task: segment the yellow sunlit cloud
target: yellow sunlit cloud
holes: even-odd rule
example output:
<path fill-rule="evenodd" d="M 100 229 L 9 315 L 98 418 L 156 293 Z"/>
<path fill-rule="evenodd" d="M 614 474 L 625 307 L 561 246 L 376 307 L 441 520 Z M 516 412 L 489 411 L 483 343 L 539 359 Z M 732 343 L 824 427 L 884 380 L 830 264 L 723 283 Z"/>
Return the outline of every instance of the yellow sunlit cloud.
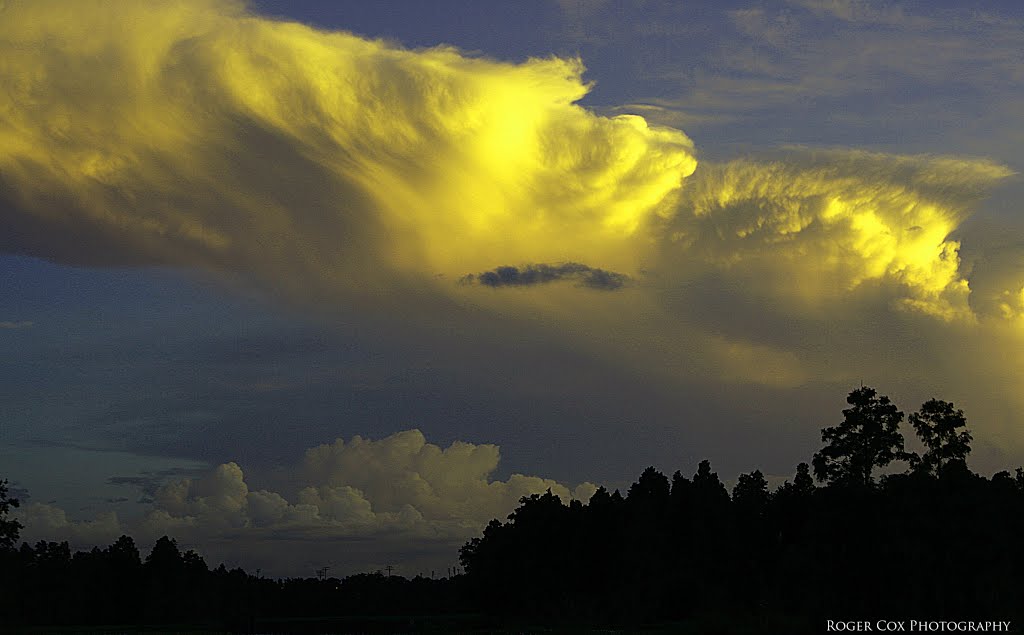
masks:
<path fill-rule="evenodd" d="M 496 254 L 509 261 L 571 261 L 598 256 L 609 266 L 629 268 L 635 260 L 622 243 L 633 239 L 697 165 L 690 140 L 678 130 L 649 127 L 640 116 L 599 117 L 573 103 L 587 93 L 579 60 L 551 58 L 511 64 L 467 56 L 447 47 L 412 52 L 384 42 L 251 16 L 240 3 L 203 0 L 176 2 L 43 2 L 6 2 L 0 21 L 0 146 L 2 188 L 29 234 L 82 226 L 124 249 L 159 261 L 254 272 L 280 286 L 318 282 L 331 289 L 383 269 L 409 273 L 460 275 L 494 266 Z"/>
<path fill-rule="evenodd" d="M 1013 173 L 1004 166 L 985 160 L 959 160 L 941 157 L 907 157 L 848 151 L 806 153 L 784 160 L 764 162 L 741 160 L 719 165 L 706 165 L 688 184 L 671 227 L 672 246 L 717 268 L 755 270 L 765 285 L 775 285 L 771 292 L 788 298 L 804 310 L 830 303 L 867 283 L 894 285 L 893 303 L 947 320 L 972 320 L 968 281 L 960 274 L 959 242 L 950 237 L 989 188 Z"/>
<path fill-rule="evenodd" d="M 388 42 L 263 18 L 228 0 L 181 0 L 173 2 L 23 0 L 3 2 L 0 19 L 0 199 L 9 231 L 0 237 L 0 249 L 74 262 L 165 263 L 245 276 L 273 292 L 310 304 L 338 306 L 365 295 L 397 297 L 399 317 L 428 312 L 396 290 L 423 289 L 448 311 L 468 305 L 513 317 L 533 330 L 549 329 L 638 374 L 792 387 L 815 381 L 845 381 L 852 376 L 935 378 L 967 395 L 990 395 L 1004 421 L 1021 404 L 1018 387 L 988 380 L 1021 370 L 1024 335 L 1024 267 L 1010 257 L 964 268 L 958 230 L 987 192 L 1012 172 L 989 160 L 794 149 L 777 158 L 699 165 L 687 135 L 633 115 L 601 117 L 576 104 L 588 91 L 581 60 L 552 58 L 506 63 L 464 54 L 448 46 L 412 51 Z M 535 265 L 603 273 L 631 283 L 610 292 L 573 288 L 570 275 L 557 284 L 497 289 L 457 284 L 465 275 Z M 906 332 L 920 336 L 919 348 L 893 355 L 894 340 Z M 1009 362 L 995 362 L 992 350 L 1011 351 Z"/>

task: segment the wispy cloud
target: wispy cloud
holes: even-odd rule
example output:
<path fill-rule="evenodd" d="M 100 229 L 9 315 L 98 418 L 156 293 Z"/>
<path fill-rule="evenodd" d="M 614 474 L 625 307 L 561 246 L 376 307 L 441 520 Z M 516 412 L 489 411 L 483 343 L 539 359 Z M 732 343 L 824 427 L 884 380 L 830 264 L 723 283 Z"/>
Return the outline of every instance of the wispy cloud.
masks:
<path fill-rule="evenodd" d="M 0 329 L 7 329 L 11 330 L 16 329 L 25 329 L 30 328 L 34 326 L 34 322 L 30 321 L 0 321 Z"/>

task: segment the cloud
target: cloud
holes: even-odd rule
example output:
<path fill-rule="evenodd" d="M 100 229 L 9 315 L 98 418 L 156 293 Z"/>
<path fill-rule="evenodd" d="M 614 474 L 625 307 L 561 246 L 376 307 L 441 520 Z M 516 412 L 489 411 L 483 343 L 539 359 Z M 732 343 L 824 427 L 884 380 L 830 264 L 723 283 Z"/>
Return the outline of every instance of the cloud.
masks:
<path fill-rule="evenodd" d="M 110 541 L 125 530 L 147 542 L 166 534 L 175 536 L 185 544 L 199 546 L 211 559 L 255 562 L 269 571 L 294 573 L 295 562 L 311 563 L 311 554 L 324 545 L 349 540 L 369 541 L 391 550 L 390 558 L 410 558 L 409 552 L 424 548 L 438 562 L 451 561 L 459 545 L 474 535 L 492 518 L 504 519 L 524 496 L 550 490 L 567 502 L 572 498 L 588 499 L 597 488 L 588 482 L 571 489 L 553 480 L 513 473 L 506 481 L 492 479 L 500 458 L 497 446 L 455 442 L 445 449 L 428 442 L 418 430 L 406 430 L 376 441 L 357 436 L 348 441 L 340 439 L 308 450 L 300 464 L 287 470 L 285 492 L 251 488 L 241 467 L 234 462 L 222 464 L 200 477 L 179 479 L 165 484 L 155 491 L 152 509 L 142 518 L 122 524 L 113 513 L 84 523 L 69 521 L 64 511 L 49 505 L 29 505 L 20 515 L 30 539 L 62 539 L 82 546 Z M 356 554 L 348 554 L 349 562 L 338 566 L 358 567 L 367 564 Z M 295 542 L 293 549 L 274 551 L 283 542 Z"/>
<path fill-rule="evenodd" d="M 713 374 L 730 383 L 747 382 L 791 390 L 821 382 L 846 387 L 862 381 L 892 389 L 917 401 L 942 393 L 969 409 L 979 446 L 988 444 L 1017 453 L 1023 441 L 1011 423 L 1024 403 L 1009 379 L 1024 370 L 1024 329 L 1020 317 L 1024 270 L 1020 249 L 1011 245 L 995 249 L 975 242 L 970 263 L 961 258 L 962 242 L 975 238 L 965 224 L 989 190 L 1013 177 L 1013 170 L 989 160 L 924 155 L 906 156 L 847 150 L 822 151 L 794 148 L 762 160 L 742 159 L 717 164 L 705 162 L 689 181 L 679 199 L 678 213 L 666 222 L 660 247 L 646 264 L 651 301 L 638 309 L 648 313 L 646 331 L 686 330 L 688 344 L 673 344 L 671 336 L 652 339 L 651 350 L 635 353 L 637 363 L 657 367 L 667 358 L 684 356 L 691 361 L 687 372 Z"/>
<path fill-rule="evenodd" d="M 34 326 L 34 322 L 30 321 L 0 321 L 0 329 L 23 329 L 30 328 Z"/>
<path fill-rule="evenodd" d="M 935 26 L 934 21 L 925 17 L 908 15 L 898 6 L 881 6 L 862 0 L 789 0 L 789 4 L 804 8 L 818 16 L 825 16 L 845 22 L 861 24 L 897 26 L 909 27 L 918 26 Z"/>
<path fill-rule="evenodd" d="M 372 500 L 377 508 L 386 512 L 398 512 L 407 505 L 415 507 L 428 519 L 453 519 L 473 524 L 483 523 L 511 509 L 522 496 L 550 489 L 567 501 L 574 494 L 558 482 L 514 473 L 507 481 L 490 481 L 490 475 L 497 469 L 500 457 L 498 447 L 457 442 L 445 449 L 428 443 L 418 430 L 410 430 L 376 441 L 355 437 L 347 443 L 340 439 L 333 443 L 308 450 L 301 467 L 307 481 L 334 486 L 353 486 Z"/>
<path fill-rule="evenodd" d="M 970 302 L 972 310 L 979 315 L 1001 318 L 1024 327 L 1024 244 L 1011 244 L 987 250 L 971 263 L 970 279 L 971 291 Z"/>
<path fill-rule="evenodd" d="M 970 89 L 1001 93 L 1017 91 L 1007 78 L 1019 76 L 1024 69 L 1015 53 L 1022 42 L 1019 17 L 991 12 L 964 10 L 913 10 L 858 1 L 800 0 L 784 6 L 731 11 L 733 23 L 747 41 L 723 58 L 734 70 L 752 72 L 759 78 L 770 78 L 784 82 L 793 92 L 791 99 L 845 95 L 866 91 L 877 92 L 879 73 L 892 74 L 902 87 L 930 86 L 956 90 Z"/>
<path fill-rule="evenodd" d="M 190 0 L 176 3 L 98 2 L 69 11 L 67 2 L 8 2 L 0 19 L 0 79 L 8 89 L 0 99 L 0 203 L 11 229 L 0 238 L 0 249 L 81 263 L 168 263 L 236 274 L 303 299 L 353 296 L 393 287 L 397 279 L 453 275 L 490 266 L 494 254 L 519 262 L 579 261 L 586 255 L 607 266 L 628 268 L 634 259 L 621 247 L 638 237 L 651 218 L 664 211 L 678 185 L 696 166 L 691 140 L 675 129 L 651 127 L 639 116 L 599 117 L 573 103 L 588 91 L 579 60 L 552 58 L 510 64 L 465 55 L 449 47 L 410 51 L 385 42 L 256 17 L 234 1 Z"/>
<path fill-rule="evenodd" d="M 962 275 L 959 256 L 960 243 L 951 236 L 990 188 L 1014 173 L 1006 167 L 992 161 L 928 156 L 898 156 L 849 150 L 809 151 L 796 149 L 780 160 L 763 162 L 737 160 L 721 165 L 706 165 L 686 190 L 668 230 L 668 248 L 731 275 L 757 276 L 759 292 L 777 295 L 802 312 L 857 296 L 857 289 L 880 283 L 889 287 L 895 307 L 924 312 L 948 320 L 973 318 L 968 280 Z"/>
<path fill-rule="evenodd" d="M 195 476 L 205 470 L 195 468 L 173 468 L 153 471 L 147 470 L 131 476 L 112 476 L 106 479 L 106 483 L 112 485 L 124 485 L 131 486 L 139 490 L 145 502 L 152 502 L 152 498 L 169 481 L 185 476 Z"/>
<path fill-rule="evenodd" d="M 26 527 L 22 532 L 22 539 L 31 542 L 39 540 L 64 541 L 83 546 L 101 545 L 110 543 L 123 533 L 123 527 L 115 512 L 103 513 L 93 520 L 75 521 L 68 519 L 65 511 L 51 504 L 31 503 L 21 507 L 14 515 Z"/>
<path fill-rule="evenodd" d="M 18 486 L 17 482 L 8 484 L 7 489 L 9 498 L 16 499 L 18 500 L 20 504 L 27 504 L 31 498 L 29 491 L 25 488 Z"/>
<path fill-rule="evenodd" d="M 626 98 L 667 108 L 666 115 L 651 114 L 652 121 L 678 121 L 699 138 L 716 140 L 706 154 L 727 148 L 734 153 L 784 142 L 823 143 L 853 143 L 888 149 L 941 152 L 956 151 L 1018 159 L 1020 143 L 1007 138 L 1017 131 L 1014 118 L 1022 98 L 1021 81 L 1024 67 L 1017 53 L 1024 43 L 1020 12 L 993 6 L 982 10 L 928 5 L 822 0 L 783 0 L 691 16 L 687 23 L 703 26 L 703 35 L 688 39 L 701 45 L 687 50 L 682 43 L 642 48 L 645 63 L 636 73 L 643 78 Z M 622 30 L 635 29 L 638 19 L 624 14 Z"/>
<path fill-rule="evenodd" d="M 168 3 L 106 2 L 85 5 L 40 1 L 5 3 L 0 25 L 0 209 L 9 230 L 0 235 L 0 249 L 76 263 L 167 263 L 226 275 L 320 310 L 363 308 L 362 301 L 383 302 L 413 352 L 474 376 L 477 386 L 565 396 L 607 368 L 622 372 L 677 408 L 659 413 L 680 429 L 690 425 L 685 394 L 760 407 L 766 394 L 799 410 L 801 390 L 840 393 L 858 381 L 952 399 L 977 417 L 978 443 L 1022 447 L 1016 416 L 1024 406 L 1018 384 L 1024 362 L 1024 270 L 1018 245 L 975 244 L 966 263 L 967 222 L 987 193 L 1012 177 L 1012 169 L 988 159 L 794 148 L 759 157 L 698 163 L 688 136 L 632 115 L 602 117 L 576 104 L 589 90 L 579 59 L 531 59 L 517 65 L 471 56 L 445 46 L 420 50 L 253 16 L 239 3 L 197 0 Z M 260 490 L 238 464 L 226 463 L 201 478 L 137 482 L 149 489 L 155 509 L 134 527 L 142 535 L 176 534 L 225 554 L 249 553 L 270 563 L 348 541 L 378 545 L 372 559 L 408 548 L 412 537 L 449 549 L 527 493 L 549 488 L 566 497 L 569 489 L 545 478 L 516 475 L 496 482 L 497 447 L 457 443 L 442 450 L 413 431 L 374 441 L 358 437 L 312 449 L 283 486 Z M 819 98 L 855 111 L 844 99 L 874 90 L 881 70 L 946 90 L 949 64 L 983 72 L 964 75 L 973 87 L 1014 86 L 1017 33 L 980 18 L 951 33 L 896 12 L 864 12 L 859 5 L 815 2 L 792 14 L 755 10 L 730 14 L 735 26 L 767 54 L 723 45 L 719 75 L 704 75 L 684 101 L 644 100 L 643 114 L 709 125 L 736 122 L 735 115 Z M 594 367 L 546 371 L 552 343 L 584 351 Z M 814 19 L 839 19 L 841 37 L 806 39 Z M 69 520 L 37 507 L 40 525 L 69 533 Z M 489 293 L 453 282 L 468 273 L 476 285 L 520 287 L 520 293 Z M 736 137 L 783 134 L 767 125 L 730 131 Z M 714 420 L 722 438 L 734 438 L 730 422 Z M 982 32 L 999 34 L 1000 47 L 991 53 Z M 883 22 L 899 36 L 859 28 Z M 432 331 L 403 328 L 419 318 Z M 541 282 L 572 280 L 584 289 Z"/>
<path fill-rule="evenodd" d="M 861 381 L 892 389 L 912 402 L 943 394 L 970 409 L 978 443 L 1016 452 L 1024 439 L 1008 430 L 1023 404 L 1018 389 L 1006 380 L 1024 370 L 1024 355 L 996 355 L 994 350 L 1023 351 L 1024 333 L 1019 319 L 1023 284 L 1020 254 L 1012 245 L 993 251 L 970 230 L 967 223 L 989 191 L 1015 177 L 1007 166 L 985 159 L 929 155 L 897 155 L 845 149 L 821 150 L 793 147 L 762 156 L 720 162 L 705 161 L 684 184 L 672 213 L 650 231 L 658 238 L 639 253 L 639 282 L 614 294 L 571 295 L 534 285 L 528 294 L 480 294 L 473 301 L 509 313 L 544 316 L 550 329 L 595 357 L 595 364 L 628 369 L 668 392 L 714 386 L 739 403 L 760 403 L 770 389 L 781 400 L 792 394 L 825 390 L 838 394 Z M 962 257 L 963 241 L 973 242 L 969 262 Z M 789 397 L 790 408 L 811 417 Z"/>
<path fill-rule="evenodd" d="M 255 17 L 238 3 L 194 0 L 171 4 L 103 3 L 70 13 L 61 2 L 7 3 L 0 26 L 5 96 L 1 96 L 0 199 L 14 229 L 0 238 L 0 248 L 71 261 L 165 262 L 228 273 L 294 300 L 323 306 L 350 306 L 369 296 L 387 299 L 394 315 L 422 314 L 431 295 L 515 316 L 532 305 L 573 319 L 571 338 L 589 338 L 580 308 L 597 306 L 596 298 L 552 300 L 540 281 L 572 278 L 585 287 L 610 289 L 645 270 L 673 291 L 638 290 L 629 297 L 637 306 L 666 305 L 669 316 L 684 304 L 706 336 L 682 346 L 712 356 L 736 357 L 733 366 L 747 366 L 778 343 L 736 338 L 761 322 L 710 311 L 716 289 L 766 315 L 820 317 L 828 307 L 859 305 L 880 287 L 882 310 L 915 311 L 946 321 L 975 319 L 975 308 L 1015 315 L 1019 290 L 999 274 L 986 302 L 972 294 L 953 234 L 987 190 L 1011 173 L 995 162 L 948 157 L 905 157 L 848 151 L 794 151 L 779 160 L 707 164 L 698 170 L 693 145 L 683 133 L 631 115 L 601 118 L 574 103 L 587 93 L 579 60 L 550 58 L 511 64 L 469 56 L 447 47 L 410 51 L 385 42 Z M 479 285 L 531 287 L 514 298 L 469 297 L 453 283 L 469 270 Z M 782 347 L 771 365 L 803 378 L 793 351 Z M 496 262 L 563 263 L 489 269 Z M 599 315 L 589 333 L 605 328 L 608 318 Z M 648 337 L 661 348 L 669 334 Z"/>
<path fill-rule="evenodd" d="M 490 271 L 465 276 L 459 280 L 467 284 L 477 283 L 494 288 L 508 286 L 526 286 L 549 283 L 564 280 L 576 280 L 580 286 L 594 289 L 607 290 L 619 289 L 629 281 L 629 277 L 623 274 L 571 262 L 556 264 L 529 264 L 522 267 L 502 266 Z"/>

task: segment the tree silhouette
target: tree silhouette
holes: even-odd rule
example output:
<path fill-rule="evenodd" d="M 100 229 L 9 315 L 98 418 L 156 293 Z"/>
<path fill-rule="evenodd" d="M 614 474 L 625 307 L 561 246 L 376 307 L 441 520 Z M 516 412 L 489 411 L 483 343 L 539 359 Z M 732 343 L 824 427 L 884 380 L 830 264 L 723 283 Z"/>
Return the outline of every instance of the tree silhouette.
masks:
<path fill-rule="evenodd" d="M 928 451 L 920 459 L 919 468 L 926 472 L 938 475 L 947 466 L 953 463 L 966 464 L 966 456 L 970 453 L 971 433 L 966 430 L 966 421 L 963 411 L 955 408 L 952 403 L 935 399 L 931 399 L 923 404 L 918 412 L 910 415 L 908 419 Z"/>
<path fill-rule="evenodd" d="M 670 486 L 668 478 L 658 471 L 653 466 L 645 469 L 636 483 L 630 486 L 627 492 L 627 500 L 630 504 L 651 509 L 662 509 L 667 508 L 670 495 Z"/>
<path fill-rule="evenodd" d="M 778 487 L 776 491 L 771 497 L 771 501 L 778 502 L 780 498 L 784 501 L 790 501 L 794 499 L 803 499 L 809 497 L 815 490 L 814 480 L 810 474 L 810 468 L 807 463 L 802 462 L 797 465 L 795 479 L 791 482 L 788 480 Z"/>
<path fill-rule="evenodd" d="M 731 496 L 706 460 L 689 480 L 678 471 L 670 478 L 649 467 L 623 495 L 599 487 L 588 503 L 575 500 L 566 505 L 550 491 L 522 497 L 506 522 L 493 520 L 459 551 L 464 573 L 439 579 L 359 574 L 343 579 L 271 579 L 220 566 L 211 570 L 198 553 L 182 549 L 165 535 L 142 564 L 133 539 L 123 536 L 107 548 L 72 554 L 67 543 L 47 542 L 0 552 L 0 632 L 22 632 L 21 626 L 45 628 L 29 632 L 99 632 L 98 625 L 142 623 L 169 625 L 210 625 L 222 632 L 393 632 L 400 615 L 403 632 L 520 632 L 523 624 L 544 623 L 545 630 L 575 632 L 598 624 L 633 633 L 639 624 L 687 624 L 686 632 L 748 633 L 753 632 L 818 633 L 827 615 L 924 615 L 959 620 L 970 614 L 1024 622 L 1024 540 L 1024 469 L 999 471 L 989 479 L 970 472 L 965 461 L 970 442 L 960 410 L 933 399 L 913 418 L 931 452 L 925 460 L 942 478 L 932 478 L 922 469 L 887 476 L 871 487 L 873 468 L 906 457 L 898 427 L 903 414 L 869 387 L 851 392 L 843 424 L 822 433 L 827 445 L 815 457 L 814 473 L 829 483 L 855 486 L 816 488 L 810 465 L 799 463 L 795 477 L 771 493 L 759 470 L 740 475 Z M 4 517 L 13 505 L 2 482 L 0 516 Z"/>
<path fill-rule="evenodd" d="M 809 464 L 802 462 L 797 465 L 797 469 L 793 484 L 794 491 L 799 495 L 809 495 L 814 491 L 815 487 L 809 472 Z"/>
<path fill-rule="evenodd" d="M 11 509 L 19 506 L 19 499 L 8 497 L 8 480 L 0 480 L 0 551 L 9 551 L 13 550 L 19 538 L 22 527 L 21 523 L 16 520 L 8 519 L 8 515 Z"/>
<path fill-rule="evenodd" d="M 134 568 L 141 565 L 141 560 L 139 552 L 133 539 L 127 535 L 123 535 L 103 551 L 108 560 L 120 568 Z"/>
<path fill-rule="evenodd" d="M 152 570 L 161 571 L 170 571 L 175 572 L 182 567 L 182 557 L 176 541 L 165 535 L 157 540 L 145 561 L 146 566 Z"/>
<path fill-rule="evenodd" d="M 747 474 L 740 474 L 732 493 L 732 499 L 738 508 L 746 512 L 756 515 L 761 513 L 767 505 L 769 500 L 768 483 L 759 469 Z"/>
<path fill-rule="evenodd" d="M 705 505 L 712 508 L 727 505 L 730 499 L 728 492 L 716 473 L 711 471 L 711 465 L 709 460 L 702 460 L 698 466 L 698 470 L 695 474 L 692 481 L 692 490 L 697 500 L 697 505 Z"/>
<path fill-rule="evenodd" d="M 904 451 L 904 440 L 899 426 L 905 415 L 885 396 L 878 396 L 876 390 L 870 387 L 861 387 L 848 394 L 847 401 L 852 407 L 843 410 L 844 420 L 840 425 L 822 429 L 821 438 L 827 444 L 813 457 L 814 473 L 818 480 L 831 484 L 841 484 L 867 487 L 873 483 L 873 470 L 877 467 L 883 467 L 896 460 L 909 460 L 910 455 Z"/>

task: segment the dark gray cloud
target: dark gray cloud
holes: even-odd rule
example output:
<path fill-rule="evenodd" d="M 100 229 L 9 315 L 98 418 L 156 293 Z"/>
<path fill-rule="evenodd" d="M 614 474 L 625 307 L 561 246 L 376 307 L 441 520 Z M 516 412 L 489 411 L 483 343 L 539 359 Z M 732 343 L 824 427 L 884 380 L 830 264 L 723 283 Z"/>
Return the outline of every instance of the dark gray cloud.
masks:
<path fill-rule="evenodd" d="M 143 471 L 137 475 L 129 476 L 112 476 L 107 479 L 107 483 L 111 485 L 125 485 L 138 488 L 142 495 L 142 501 L 150 502 L 158 490 L 171 480 L 194 476 L 200 474 L 203 470 L 186 468 L 172 468 L 163 470 Z M 120 496 L 117 501 L 124 501 L 129 500 Z"/>
<path fill-rule="evenodd" d="M 25 488 L 19 487 L 17 481 L 15 481 L 8 484 L 7 488 L 9 497 L 18 500 L 20 504 L 26 504 L 30 499 L 29 491 Z"/>
<path fill-rule="evenodd" d="M 512 266 L 500 266 L 492 270 L 465 276 L 461 281 L 467 284 L 476 283 L 494 288 L 510 286 L 521 287 L 567 280 L 575 280 L 578 286 L 601 290 L 615 290 L 621 288 L 631 280 L 627 275 L 574 262 L 553 264 L 528 264 L 520 267 Z"/>
<path fill-rule="evenodd" d="M 27 321 L 24 320 L 20 321 L 0 321 L 0 329 L 21 329 L 30 328 L 34 325 L 32 321 Z"/>

